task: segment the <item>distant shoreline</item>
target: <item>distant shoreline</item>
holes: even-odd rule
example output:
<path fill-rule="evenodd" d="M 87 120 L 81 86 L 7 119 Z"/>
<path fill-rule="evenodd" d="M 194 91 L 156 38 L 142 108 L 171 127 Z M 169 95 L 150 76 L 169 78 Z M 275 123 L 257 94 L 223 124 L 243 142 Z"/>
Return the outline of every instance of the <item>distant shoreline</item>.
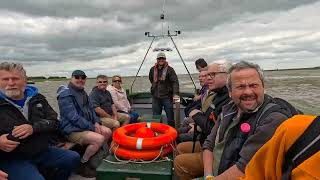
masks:
<path fill-rule="evenodd" d="M 70 78 L 63 77 L 53 78 L 45 78 L 42 76 L 43 77 L 39 79 L 39 77 L 31 77 L 33 76 L 29 77 L 29 80 L 35 82 L 53 81 L 63 81 L 70 80 Z M 285 71 L 302 70 L 315 70 L 319 69 L 320 71 L 320 66 L 318 67 L 301 68 L 287 69 L 279 69 L 263 70 L 268 72 L 279 71 Z M 136 76 L 123 76 L 121 77 L 128 78 L 133 78 Z M 89 77 L 86 79 L 94 79 L 97 77 Z M 137 77 L 144 77 L 148 75 L 146 75 L 140 76 L 140 75 Z M 189 75 L 187 74 L 177 74 L 180 75 Z M 195 74 L 191 74 L 194 75 L 198 73 L 193 73 Z"/>
<path fill-rule="evenodd" d="M 279 69 L 265 70 L 263 71 L 283 71 L 298 70 L 315 70 L 320 69 L 320 65 L 319 67 L 314 67 L 304 68 L 300 68 L 286 69 Z"/>

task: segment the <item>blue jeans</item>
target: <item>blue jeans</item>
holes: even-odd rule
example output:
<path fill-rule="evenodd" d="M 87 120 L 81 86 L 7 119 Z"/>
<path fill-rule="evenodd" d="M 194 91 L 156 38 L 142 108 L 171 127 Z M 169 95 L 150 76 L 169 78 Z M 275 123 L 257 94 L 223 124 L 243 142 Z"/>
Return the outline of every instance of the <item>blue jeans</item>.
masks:
<path fill-rule="evenodd" d="M 55 175 L 55 179 L 60 180 L 67 180 L 73 170 L 76 168 L 80 161 L 80 157 L 78 153 L 72 151 L 50 146 L 47 151 L 43 152 L 32 160 L 11 160 L 1 161 L 0 165 L 0 169 L 7 173 L 9 177 L 9 180 L 45 180 L 43 176 L 38 172 L 37 166 L 42 166 L 54 169 L 59 168 Z"/>
<path fill-rule="evenodd" d="M 130 124 L 135 123 L 137 123 L 139 116 L 139 114 L 137 112 L 133 111 L 127 112 L 119 110 L 117 111 L 121 113 L 128 114 L 130 117 Z"/>
<path fill-rule="evenodd" d="M 165 109 L 168 125 L 175 127 L 174 115 L 173 106 L 173 100 L 170 98 L 161 99 L 159 98 L 153 97 L 152 100 L 152 107 L 153 115 L 161 115 L 163 107 Z"/>

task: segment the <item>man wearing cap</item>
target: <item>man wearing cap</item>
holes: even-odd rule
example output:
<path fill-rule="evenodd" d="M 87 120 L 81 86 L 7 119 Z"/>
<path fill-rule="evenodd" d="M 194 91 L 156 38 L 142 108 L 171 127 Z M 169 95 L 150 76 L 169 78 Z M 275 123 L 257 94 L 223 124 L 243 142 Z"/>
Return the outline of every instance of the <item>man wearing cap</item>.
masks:
<path fill-rule="evenodd" d="M 179 99 L 179 82 L 176 74 L 173 68 L 169 66 L 167 60 L 166 62 L 166 57 L 165 53 L 161 52 L 157 56 L 157 63 L 150 69 L 149 74 L 149 79 L 152 85 L 151 87 L 152 101 L 152 105 L 153 115 L 161 115 L 162 109 L 164 108 L 167 117 L 167 121 L 170 126 L 174 127 L 175 123 L 174 123 L 173 100 Z"/>
<path fill-rule="evenodd" d="M 82 145 L 87 145 L 86 149 L 81 161 L 83 163 L 87 162 L 102 146 L 106 144 L 111 137 L 112 133 L 110 129 L 106 127 L 101 125 L 101 121 L 97 116 L 94 109 L 92 104 L 87 94 L 84 89 L 85 84 L 87 76 L 82 70 L 76 70 L 72 73 L 72 77 L 68 87 L 60 86 L 58 90 L 58 103 L 60 111 L 60 120 L 61 118 L 60 128 L 69 141 Z"/>

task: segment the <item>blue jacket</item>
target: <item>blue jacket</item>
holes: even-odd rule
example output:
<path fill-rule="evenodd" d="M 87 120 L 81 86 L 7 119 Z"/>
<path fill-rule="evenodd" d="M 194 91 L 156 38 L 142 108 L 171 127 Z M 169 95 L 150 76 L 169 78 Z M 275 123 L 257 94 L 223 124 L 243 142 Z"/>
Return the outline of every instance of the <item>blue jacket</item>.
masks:
<path fill-rule="evenodd" d="M 95 126 L 93 125 L 97 122 L 100 123 L 100 119 L 97 116 L 93 107 L 93 106 L 89 100 L 89 109 L 85 110 L 83 108 L 85 107 L 80 107 L 79 105 L 79 101 L 74 94 L 76 92 L 69 88 L 65 86 L 60 86 L 57 91 L 58 95 L 58 102 L 60 113 L 60 118 L 61 122 L 59 127 L 64 135 L 68 135 L 73 132 L 91 131 L 95 131 Z M 89 118 L 86 119 L 84 115 L 85 111 L 89 112 Z"/>

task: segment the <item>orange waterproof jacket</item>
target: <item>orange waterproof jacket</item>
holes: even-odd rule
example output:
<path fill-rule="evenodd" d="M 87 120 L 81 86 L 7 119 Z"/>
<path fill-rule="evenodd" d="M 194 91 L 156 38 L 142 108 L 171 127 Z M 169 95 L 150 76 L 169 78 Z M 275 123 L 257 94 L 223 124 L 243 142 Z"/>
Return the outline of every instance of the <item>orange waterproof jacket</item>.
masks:
<path fill-rule="evenodd" d="M 284 161 L 285 154 L 288 150 L 294 143 L 303 133 L 316 117 L 316 116 L 301 115 L 297 115 L 287 120 L 278 127 L 275 133 L 271 139 L 256 153 L 247 166 L 245 170 L 245 177 L 241 179 L 244 180 L 265 179 L 272 180 L 280 180 L 282 175 L 282 165 Z M 318 152 L 306 160 L 293 170 L 291 174 L 291 179 L 294 180 L 316 179 L 320 179 L 320 152 Z"/>

